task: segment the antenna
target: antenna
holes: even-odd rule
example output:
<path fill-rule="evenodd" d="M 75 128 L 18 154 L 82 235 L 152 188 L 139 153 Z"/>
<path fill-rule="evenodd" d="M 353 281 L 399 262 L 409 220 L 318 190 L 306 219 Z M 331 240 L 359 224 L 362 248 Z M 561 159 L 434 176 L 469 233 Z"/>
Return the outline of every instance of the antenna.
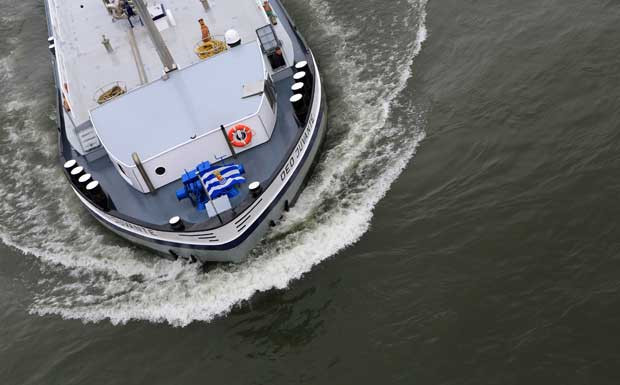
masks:
<path fill-rule="evenodd" d="M 138 14 L 144 23 L 157 52 L 164 67 L 164 72 L 167 73 L 177 69 L 177 66 L 160 33 L 153 21 L 143 0 L 133 0 Z"/>

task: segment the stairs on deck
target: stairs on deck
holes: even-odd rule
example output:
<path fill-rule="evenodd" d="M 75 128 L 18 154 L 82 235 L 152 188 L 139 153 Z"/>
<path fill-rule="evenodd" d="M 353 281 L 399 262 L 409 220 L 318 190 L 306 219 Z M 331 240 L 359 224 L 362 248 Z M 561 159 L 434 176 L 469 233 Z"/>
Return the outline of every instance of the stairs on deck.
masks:
<path fill-rule="evenodd" d="M 85 127 L 87 128 L 79 130 L 77 134 L 81 145 L 84 152 L 88 152 L 100 146 L 100 142 L 92 126 Z"/>

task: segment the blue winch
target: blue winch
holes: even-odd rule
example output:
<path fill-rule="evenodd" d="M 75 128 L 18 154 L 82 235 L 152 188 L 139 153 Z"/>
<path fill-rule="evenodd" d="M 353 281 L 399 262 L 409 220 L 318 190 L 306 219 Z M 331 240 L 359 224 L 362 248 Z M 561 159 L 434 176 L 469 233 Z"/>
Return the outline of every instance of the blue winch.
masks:
<path fill-rule="evenodd" d="M 236 187 L 245 182 L 245 178 L 241 176 L 245 171 L 242 165 L 237 165 L 233 164 L 214 167 L 207 160 L 197 166 L 194 170 L 185 172 L 181 177 L 184 187 L 176 191 L 177 200 L 189 199 L 196 204 L 198 211 L 205 211 L 208 200 L 214 200 L 225 195 L 230 199 L 240 194 Z"/>

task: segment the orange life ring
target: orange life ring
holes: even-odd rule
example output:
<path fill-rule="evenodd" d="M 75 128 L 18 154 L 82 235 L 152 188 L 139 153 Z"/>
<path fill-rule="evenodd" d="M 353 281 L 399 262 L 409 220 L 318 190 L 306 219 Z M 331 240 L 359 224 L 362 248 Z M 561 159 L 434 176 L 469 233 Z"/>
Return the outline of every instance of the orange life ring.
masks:
<path fill-rule="evenodd" d="M 251 128 L 247 126 L 242 124 L 238 124 L 231 128 L 228 132 L 228 138 L 231 144 L 236 147 L 244 147 L 250 143 L 252 139 L 252 132 Z"/>

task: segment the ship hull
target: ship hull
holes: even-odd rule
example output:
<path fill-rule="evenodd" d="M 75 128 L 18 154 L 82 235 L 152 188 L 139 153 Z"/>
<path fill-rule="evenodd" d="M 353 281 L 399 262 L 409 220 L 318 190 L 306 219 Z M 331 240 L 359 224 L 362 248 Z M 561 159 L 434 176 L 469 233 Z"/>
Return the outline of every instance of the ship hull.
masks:
<path fill-rule="evenodd" d="M 295 57 L 299 60 L 307 60 L 313 77 L 306 124 L 300 125 L 280 114 L 279 132 L 287 132 L 290 138 L 281 158 L 274 156 L 273 172 L 265 181 L 258 195 L 252 195 L 233 217 L 229 216 L 225 221 L 218 217 L 221 224 L 215 226 L 209 217 L 205 221 L 188 219 L 186 228 L 175 229 L 150 215 L 134 215 L 137 208 L 144 208 L 142 195 L 124 190 L 118 183 L 118 176 L 103 183 L 108 190 L 110 204 L 104 209 L 89 196 L 65 173 L 76 196 L 89 213 L 106 228 L 128 241 L 152 250 L 169 259 L 182 259 L 204 262 L 242 262 L 264 238 L 268 231 L 280 221 L 285 211 L 292 207 L 301 192 L 317 158 L 327 130 L 327 108 L 325 95 L 316 61 L 284 9 L 277 0 L 272 1 L 279 12 L 282 24 L 287 26 L 287 33 L 294 38 L 297 47 Z M 63 111 L 61 81 L 56 77 L 58 105 L 57 110 L 60 160 L 62 164 L 73 158 L 95 177 L 108 178 L 103 170 L 115 170 L 110 161 L 100 157 L 102 151 L 94 151 L 92 155 L 80 155 L 68 138 Z M 179 203 L 175 200 L 162 198 L 169 196 L 170 190 L 154 196 L 158 205 L 151 205 L 146 213 L 159 213 Z M 278 100 L 278 110 L 285 114 L 293 115 L 294 111 L 286 95 L 288 89 L 280 89 L 286 101 Z M 277 150 L 282 141 L 281 137 L 270 149 Z M 56 57 L 52 55 L 55 77 L 57 66 Z M 283 76 L 275 83 L 277 88 L 279 83 L 286 85 Z M 284 76 L 292 76 L 291 68 L 283 72 Z M 295 135 L 290 135 L 291 130 L 297 130 Z M 113 202 L 122 203 L 120 208 Z"/>

